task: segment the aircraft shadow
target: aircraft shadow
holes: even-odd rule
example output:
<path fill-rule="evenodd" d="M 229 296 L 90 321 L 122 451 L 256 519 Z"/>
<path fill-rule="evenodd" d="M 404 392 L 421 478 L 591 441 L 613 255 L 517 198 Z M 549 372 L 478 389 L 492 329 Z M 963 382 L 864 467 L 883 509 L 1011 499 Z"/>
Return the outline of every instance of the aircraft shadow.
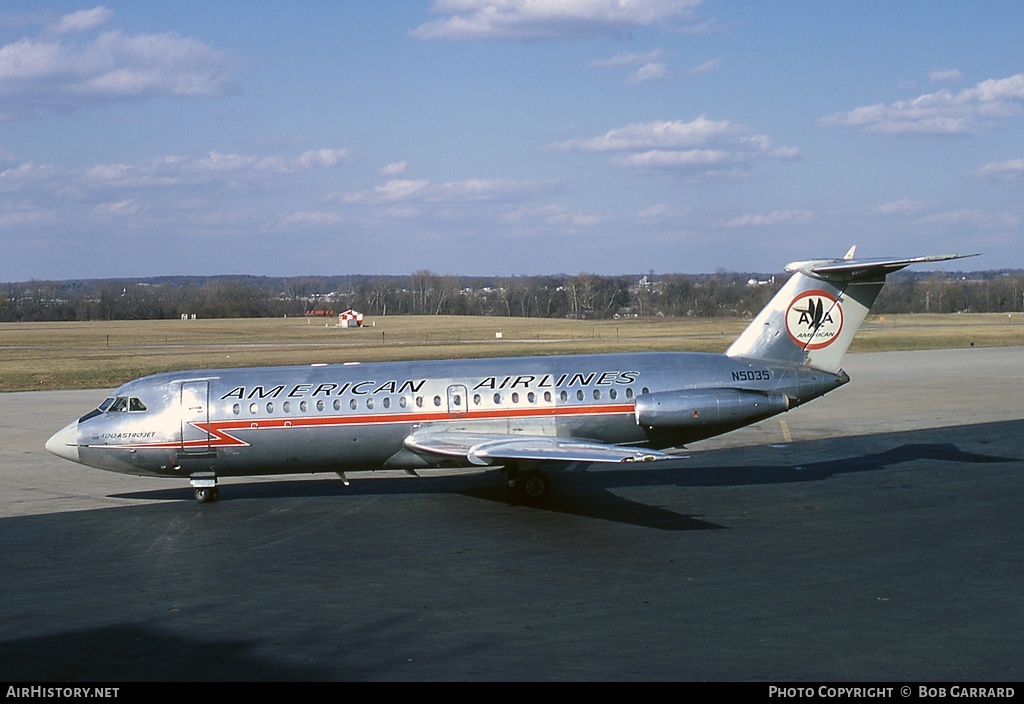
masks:
<path fill-rule="evenodd" d="M 540 510 L 673 531 L 720 529 L 724 527 L 696 517 L 637 502 L 615 494 L 613 490 L 668 486 L 684 488 L 773 485 L 823 481 L 838 475 L 882 470 L 900 463 L 928 460 L 973 464 L 1019 462 L 1022 458 L 983 454 L 961 450 L 956 443 L 979 435 L 1005 438 L 1020 437 L 1024 427 L 1024 420 L 1006 422 L 798 442 L 785 445 L 744 447 L 692 452 L 687 458 L 650 465 L 595 465 L 587 471 L 550 471 L 554 494 L 540 504 L 518 505 L 499 472 L 434 477 L 417 481 L 397 481 L 391 478 L 354 479 L 348 487 L 337 479 L 288 480 L 224 484 L 220 501 L 355 496 L 458 494 L 518 508 Z M 193 499 L 191 488 L 179 487 L 121 494 L 115 498 L 177 501 Z M 865 448 L 885 448 L 865 453 Z"/>
<path fill-rule="evenodd" d="M 397 657 L 391 662 L 383 660 L 371 665 L 351 657 L 350 662 L 334 660 L 329 671 L 320 666 L 285 663 L 284 659 L 270 660 L 256 653 L 253 643 L 247 641 L 173 635 L 151 626 L 132 623 L 120 623 L 110 625 L 0 642 L 0 662 L 4 662 L 4 671 L 13 681 L 32 682 L 193 682 L 258 681 L 300 682 L 374 679 L 385 673 L 398 671 L 402 662 Z M 340 650 L 345 653 L 357 653 L 383 629 L 393 624 L 372 621 L 353 628 L 343 636 L 347 642 Z"/>

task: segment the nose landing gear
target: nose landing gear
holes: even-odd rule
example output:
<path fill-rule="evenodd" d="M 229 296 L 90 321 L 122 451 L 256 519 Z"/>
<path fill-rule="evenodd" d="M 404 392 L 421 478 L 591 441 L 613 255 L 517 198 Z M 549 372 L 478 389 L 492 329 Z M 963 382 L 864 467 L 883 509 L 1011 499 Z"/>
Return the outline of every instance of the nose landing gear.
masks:
<path fill-rule="evenodd" d="M 219 497 L 219 492 L 215 473 L 211 472 L 204 472 L 190 475 L 190 483 L 194 490 L 195 498 L 198 503 L 209 503 L 216 502 Z"/>

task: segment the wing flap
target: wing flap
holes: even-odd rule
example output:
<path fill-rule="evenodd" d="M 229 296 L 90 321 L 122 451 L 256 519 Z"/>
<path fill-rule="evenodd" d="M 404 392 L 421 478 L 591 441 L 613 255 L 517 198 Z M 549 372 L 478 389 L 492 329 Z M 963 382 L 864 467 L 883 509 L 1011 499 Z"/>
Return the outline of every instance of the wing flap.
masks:
<path fill-rule="evenodd" d="M 405 440 L 405 446 L 413 452 L 464 458 L 472 464 L 482 466 L 499 463 L 504 460 L 523 460 L 577 462 L 642 462 L 673 459 L 672 455 L 644 448 L 633 448 L 575 439 L 543 436 L 431 432 L 411 435 Z"/>

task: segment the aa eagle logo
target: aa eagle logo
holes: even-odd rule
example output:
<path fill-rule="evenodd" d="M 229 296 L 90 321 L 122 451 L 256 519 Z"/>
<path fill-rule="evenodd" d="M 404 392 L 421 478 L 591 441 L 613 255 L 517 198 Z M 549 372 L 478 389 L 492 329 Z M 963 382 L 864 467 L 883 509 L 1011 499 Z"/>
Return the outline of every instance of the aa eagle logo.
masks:
<path fill-rule="evenodd" d="M 810 350 L 821 349 L 831 344 L 838 338 L 843 326 L 843 314 L 841 305 L 835 297 L 823 290 L 810 290 L 802 293 L 791 301 L 786 314 L 786 327 L 791 339 L 799 346 Z"/>

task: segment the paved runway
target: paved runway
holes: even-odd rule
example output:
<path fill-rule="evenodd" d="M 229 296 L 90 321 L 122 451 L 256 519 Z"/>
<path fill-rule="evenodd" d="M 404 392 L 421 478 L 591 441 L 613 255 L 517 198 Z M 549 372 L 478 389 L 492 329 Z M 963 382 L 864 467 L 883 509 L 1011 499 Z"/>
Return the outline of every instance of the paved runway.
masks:
<path fill-rule="evenodd" d="M 196 505 L 187 484 L 104 473 L 60 460 L 41 449 L 47 436 L 103 399 L 103 392 L 48 392 L 0 395 L 0 680 L 620 680 L 1019 680 L 1024 659 L 1024 546 L 1024 348 L 851 355 L 846 362 L 853 383 L 816 402 L 751 428 L 694 446 L 690 458 L 654 467 L 553 475 L 557 494 L 544 509 L 512 505 L 497 473 L 424 479 L 365 479 L 348 486 L 326 477 L 224 480 L 218 504 Z"/>

